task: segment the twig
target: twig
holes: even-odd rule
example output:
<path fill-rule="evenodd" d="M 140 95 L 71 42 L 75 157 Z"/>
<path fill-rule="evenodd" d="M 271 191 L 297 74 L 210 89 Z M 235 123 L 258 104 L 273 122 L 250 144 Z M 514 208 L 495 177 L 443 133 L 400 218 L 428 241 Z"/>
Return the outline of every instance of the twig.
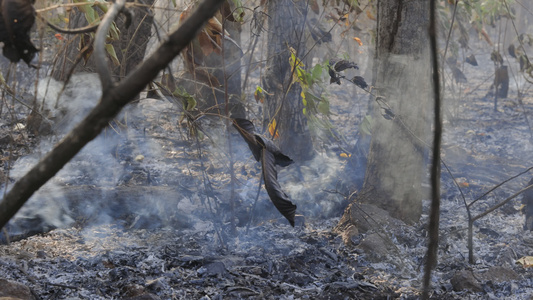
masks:
<path fill-rule="evenodd" d="M 261 172 L 260 180 L 259 181 L 258 188 L 254 203 L 251 210 L 250 215 L 250 221 L 248 222 L 246 230 L 246 234 L 248 234 L 249 228 L 251 224 L 253 221 L 254 213 L 256 205 L 257 204 L 261 189 L 263 177 L 263 172 Z"/>
<path fill-rule="evenodd" d="M 508 202 L 527 190 L 533 187 L 533 184 L 532 184 L 520 190 L 511 196 L 507 198 L 501 202 L 488 209 L 482 213 L 481 213 L 477 215 L 472 218 L 472 223 L 481 218 L 485 216 L 504 205 Z"/>
<path fill-rule="evenodd" d="M 506 183 L 528 172 L 533 169 L 533 167 L 531 167 L 527 169 L 514 176 L 511 177 L 505 180 L 499 184 L 495 186 L 482 195 L 477 198 L 473 201 L 466 206 L 469 207 L 470 207 L 479 200 L 483 198 L 487 195 L 501 186 Z"/>

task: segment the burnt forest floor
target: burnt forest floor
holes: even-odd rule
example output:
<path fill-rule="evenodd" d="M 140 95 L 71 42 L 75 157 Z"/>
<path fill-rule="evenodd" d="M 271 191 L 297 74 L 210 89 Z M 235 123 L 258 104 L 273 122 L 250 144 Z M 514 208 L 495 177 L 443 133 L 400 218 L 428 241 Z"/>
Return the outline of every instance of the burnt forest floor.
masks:
<path fill-rule="evenodd" d="M 346 238 L 333 232 L 346 205 L 350 184 L 345 171 L 351 160 L 340 155 L 355 145 L 357 129 L 366 112 L 368 95 L 353 87 L 331 87 L 333 124 L 349 143 L 334 146 L 319 144 L 315 159 L 279 171 L 281 186 L 298 206 L 297 226 L 292 228 L 272 207 L 264 190 L 258 192 L 260 172 L 248 149 L 233 129 L 227 131 L 222 121 L 207 117 L 199 121 L 202 133 L 198 139 L 180 122 L 180 110 L 165 100 L 143 99 L 128 107 L 102 135 L 89 145 L 33 198 L 12 221 L 6 230 L 12 242 L 0 246 L 0 298 L 8 287 L 31 299 L 138 299 L 417 299 L 420 293 L 426 243 L 426 228 L 429 202 L 425 199 L 423 216 L 417 224 L 408 226 L 375 208 L 363 205 L 358 208 L 370 218 L 371 229 Z M 463 67 L 468 83 L 456 84 L 447 79 L 443 143 L 443 158 L 461 189 L 467 202 L 471 202 L 497 184 L 531 167 L 533 145 L 527 120 L 533 111 L 533 94 L 525 83 L 520 83 L 524 99 L 520 103 L 513 78 L 508 98 L 500 99 L 495 112 L 489 89 L 493 67 L 489 53 L 480 52 L 477 57 L 481 67 Z M 520 210 L 521 196 L 476 222 L 474 228 L 475 265 L 468 264 L 467 233 L 467 215 L 461 194 L 448 173 L 442 169 L 441 237 L 438 264 L 432 282 L 434 299 L 531 299 L 533 284 L 531 269 L 516 263 L 522 257 L 533 255 L 533 234 L 523 229 L 524 217 Z M 0 142 L 3 146 L 4 181 L 11 182 L 25 173 L 98 98 L 97 77 L 85 74 L 80 76 L 64 94 L 65 103 L 85 103 L 62 113 L 51 111 L 52 118 L 61 119 L 52 128 L 58 135 L 36 138 L 45 128 L 28 128 L 27 110 L 13 105 L 14 119 L 3 118 L 0 130 Z M 532 175 L 525 174 L 495 190 L 472 206 L 473 214 L 478 214 L 526 186 Z M 232 159 L 235 172 L 233 184 L 229 172 Z"/>

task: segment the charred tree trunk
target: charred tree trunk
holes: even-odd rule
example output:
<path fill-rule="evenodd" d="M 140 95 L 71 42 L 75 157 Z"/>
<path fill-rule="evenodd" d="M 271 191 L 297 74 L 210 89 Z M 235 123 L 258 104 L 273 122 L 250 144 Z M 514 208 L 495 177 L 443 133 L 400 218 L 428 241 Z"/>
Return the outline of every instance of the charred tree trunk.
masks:
<path fill-rule="evenodd" d="M 391 215 L 410 223 L 416 222 L 420 217 L 422 209 L 422 179 L 426 172 L 425 165 L 425 155 L 428 149 L 425 142 L 430 126 L 427 109 L 430 97 L 430 73 L 427 47 L 428 9 L 428 2 L 423 0 L 410 1 L 402 0 L 378 1 L 378 12 L 376 58 L 376 90 L 379 97 L 375 103 L 372 113 L 375 123 L 372 129 L 372 138 L 364 184 L 360 195 L 365 195 L 352 200 L 356 202 L 371 202 L 389 211 Z M 341 224 L 350 221 L 351 205 L 346 210 Z M 385 109 L 390 109 L 391 113 L 384 119 Z"/>
<path fill-rule="evenodd" d="M 302 0 L 268 0 L 267 9 L 269 17 L 268 32 L 267 68 L 263 86 L 269 94 L 266 98 L 266 105 L 263 118 L 265 127 L 275 119 L 281 149 L 297 161 L 308 160 L 313 156 L 313 147 L 307 124 L 307 120 L 303 113 L 304 105 L 300 98 L 301 89 L 297 84 L 293 84 L 291 67 L 289 61 L 291 47 L 297 51 L 297 56 L 301 59 L 305 54 L 305 45 L 302 37 L 304 30 L 306 7 L 306 2 Z"/>

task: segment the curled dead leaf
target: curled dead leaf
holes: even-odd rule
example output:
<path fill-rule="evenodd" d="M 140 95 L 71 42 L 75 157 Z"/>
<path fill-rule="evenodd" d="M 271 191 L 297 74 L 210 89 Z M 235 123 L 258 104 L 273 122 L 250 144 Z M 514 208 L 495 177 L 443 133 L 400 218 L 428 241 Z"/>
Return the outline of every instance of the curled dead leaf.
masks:
<path fill-rule="evenodd" d="M 276 120 L 274 118 L 271 123 L 270 123 L 268 127 L 270 135 L 275 139 L 279 137 Z"/>
<path fill-rule="evenodd" d="M 524 268 L 533 267 L 533 256 L 524 256 L 517 260 L 516 263 L 522 265 Z"/>

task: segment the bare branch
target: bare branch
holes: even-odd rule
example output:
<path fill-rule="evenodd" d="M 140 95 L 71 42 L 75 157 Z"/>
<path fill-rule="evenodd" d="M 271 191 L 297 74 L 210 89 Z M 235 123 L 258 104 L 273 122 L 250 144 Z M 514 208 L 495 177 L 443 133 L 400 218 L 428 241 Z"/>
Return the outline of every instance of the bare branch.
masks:
<path fill-rule="evenodd" d="M 533 188 L 533 185 L 528 185 L 528 186 L 520 190 L 514 194 L 497 204 L 483 212 L 477 215 L 472 218 L 472 223 L 481 218 L 489 214 L 497 209 L 501 207 L 522 193 L 529 189 Z"/>

